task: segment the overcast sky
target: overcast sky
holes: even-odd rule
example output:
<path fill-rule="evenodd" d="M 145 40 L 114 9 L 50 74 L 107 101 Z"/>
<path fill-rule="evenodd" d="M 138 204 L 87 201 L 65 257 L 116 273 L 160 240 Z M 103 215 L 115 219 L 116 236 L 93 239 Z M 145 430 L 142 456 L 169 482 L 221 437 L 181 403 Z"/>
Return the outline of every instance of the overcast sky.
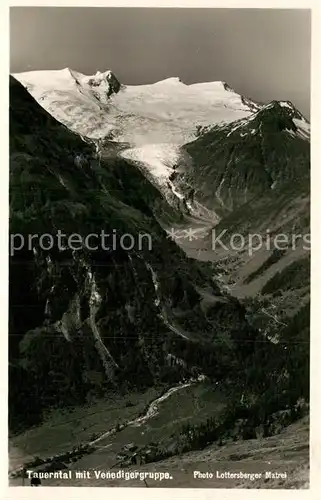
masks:
<path fill-rule="evenodd" d="M 219 80 L 225 81 L 238 92 L 257 100 L 266 102 L 275 99 L 291 100 L 305 115 L 309 117 L 310 93 L 310 10 L 247 9 L 192 9 L 122 8 L 12 7 L 10 16 L 11 32 L 11 72 L 29 71 L 39 69 L 58 69 L 69 67 L 86 74 L 92 74 L 99 70 L 111 69 L 123 84 L 139 84 L 150 83 L 172 76 L 178 76 L 186 83 Z"/>

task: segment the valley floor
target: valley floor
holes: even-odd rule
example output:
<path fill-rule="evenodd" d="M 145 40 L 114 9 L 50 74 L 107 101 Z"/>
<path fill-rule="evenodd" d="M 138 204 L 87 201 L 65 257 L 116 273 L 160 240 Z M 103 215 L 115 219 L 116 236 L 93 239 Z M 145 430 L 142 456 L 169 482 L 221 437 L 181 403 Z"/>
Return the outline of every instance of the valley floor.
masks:
<path fill-rule="evenodd" d="M 72 463 L 61 471 L 70 473 L 69 479 L 51 478 L 42 480 L 42 486 L 159 487 L 228 488 L 307 488 L 309 483 L 309 429 L 308 418 L 304 418 L 273 437 L 243 441 L 227 442 L 220 446 L 216 444 L 209 445 L 205 449 L 186 453 L 155 462 L 128 466 L 119 459 L 119 453 L 127 447 L 134 444 L 139 447 L 146 447 L 165 438 L 169 440 L 187 422 L 193 424 L 201 422 L 211 415 L 219 413 L 224 406 L 224 399 L 218 388 L 215 393 L 212 385 L 203 379 L 188 381 L 156 394 L 154 388 L 143 394 L 138 394 L 115 401 L 113 405 L 100 402 L 94 407 L 76 409 L 68 415 L 55 415 L 42 425 L 10 439 L 10 469 L 14 471 L 33 457 L 38 456 L 43 458 L 66 451 L 76 444 L 87 442 L 95 444 L 95 450 Z M 222 474 L 241 472 L 262 475 L 258 478 L 220 478 Z M 10 486 L 30 485 L 30 480 L 11 476 Z M 154 480 L 152 473 L 167 475 L 173 479 Z M 76 478 L 76 472 L 88 471 L 90 478 Z M 286 478 L 268 478 L 269 472 L 277 472 L 281 476 L 286 474 Z M 105 472 L 116 473 L 116 478 L 104 478 Z M 115 422 L 122 422 L 120 430 L 115 431 Z M 134 479 L 129 473 L 137 474 Z M 38 470 L 30 466 L 28 470 Z M 140 473 L 145 473 L 144 481 Z"/>

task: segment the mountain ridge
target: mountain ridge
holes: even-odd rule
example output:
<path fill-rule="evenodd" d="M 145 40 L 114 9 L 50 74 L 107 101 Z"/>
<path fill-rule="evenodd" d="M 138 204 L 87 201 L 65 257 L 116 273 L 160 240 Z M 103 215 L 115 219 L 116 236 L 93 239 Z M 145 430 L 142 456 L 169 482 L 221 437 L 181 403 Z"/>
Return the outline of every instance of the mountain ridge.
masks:
<path fill-rule="evenodd" d="M 32 390 L 38 395 L 25 420 L 33 424 L 47 406 L 84 402 L 89 391 L 103 391 L 122 384 L 147 386 L 161 380 L 179 380 L 185 371 L 214 371 L 220 378 L 225 369 L 218 356 L 226 349 L 219 339 L 211 346 L 211 341 L 216 335 L 216 319 L 203 312 L 199 289 L 207 284 L 219 298 L 222 294 L 212 278 L 211 269 L 189 260 L 159 225 L 153 214 L 153 205 L 162 198 L 137 169 L 122 160 L 98 160 L 92 147 L 45 112 L 18 82 L 11 78 L 10 93 L 10 152 L 11 156 L 10 211 L 10 232 L 21 235 L 50 233 L 54 237 L 58 228 L 65 234 L 76 233 L 82 235 L 99 232 L 103 228 L 109 233 L 115 229 L 118 245 L 110 252 L 81 248 L 77 251 L 54 248 L 45 251 L 37 242 L 32 249 L 23 249 L 10 257 L 10 322 L 11 424 L 19 425 L 19 409 L 26 404 Z M 219 308 L 220 321 L 226 332 L 230 332 L 236 363 L 241 354 L 251 351 L 247 345 L 239 346 L 240 337 L 254 335 L 244 316 L 244 312 L 235 300 L 225 299 Z M 119 246 L 120 235 L 125 232 L 135 235 L 141 231 L 153 236 L 153 247 L 126 251 Z M 169 368 L 165 358 L 169 354 L 186 362 Z M 90 376 L 93 372 L 99 382 L 98 386 Z M 81 165 L 77 159 L 80 151 L 83 155 Z M 30 307 L 18 308 L 23 303 Z M 24 274 L 23 287 L 20 277 Z M 135 379 L 129 374 L 136 372 Z"/>
<path fill-rule="evenodd" d="M 288 133 L 305 139 L 309 139 L 309 123 L 288 101 L 274 101 L 264 105 L 258 104 L 237 93 L 224 81 L 208 82 L 186 85 L 176 77 L 163 80 L 152 84 L 131 86 L 121 85 L 118 81 L 114 90 L 106 99 L 88 92 L 85 85 L 96 76 L 85 76 L 66 67 L 64 70 L 22 73 L 15 75 L 29 90 L 43 107 L 57 119 L 82 136 L 100 140 L 109 139 L 128 146 L 122 149 L 121 156 L 140 165 L 167 198 L 175 204 L 186 198 L 186 193 L 192 189 L 177 180 L 183 176 L 176 177 L 176 172 L 180 172 L 182 164 L 189 164 L 193 160 L 187 157 L 188 144 L 211 130 L 221 130 L 227 137 L 238 128 L 240 133 L 239 140 L 247 133 L 255 133 L 255 122 L 263 115 L 283 114 L 283 122 L 288 115 Z M 84 82 L 84 95 L 77 95 L 62 85 L 54 86 L 51 76 L 65 74 L 74 74 L 73 81 Z M 195 206 L 187 199 L 193 214 L 205 214 L 209 207 Z M 97 73 L 99 78 L 114 74 L 108 70 L 103 73 Z M 210 217 L 214 221 L 221 214 L 213 213 Z M 279 120 L 275 115 L 272 121 L 276 124 Z"/>
<path fill-rule="evenodd" d="M 137 113 L 139 121 L 139 114 L 149 121 L 156 117 L 166 125 L 166 119 L 170 121 L 172 111 L 171 106 L 166 110 L 166 100 L 172 101 L 172 106 L 177 109 L 183 119 L 185 114 L 189 121 L 194 118 L 197 125 L 198 119 L 197 114 L 205 114 L 205 119 L 209 125 L 220 112 L 218 108 L 212 112 L 209 108 L 223 102 L 230 108 L 230 112 L 226 111 L 222 117 L 218 116 L 219 120 L 225 119 L 230 120 L 240 115 L 244 116 L 251 111 L 246 103 L 242 102 L 242 98 L 223 82 L 209 82 L 187 85 L 181 82 L 179 78 L 175 77 L 150 84 L 133 86 L 129 85 L 119 85 L 110 96 L 108 116 L 104 117 L 105 121 L 110 120 L 111 126 L 115 128 L 115 133 L 122 137 L 122 127 L 126 126 L 126 113 Z M 91 130 L 77 123 L 77 115 L 76 110 L 70 108 L 70 99 L 76 99 L 75 104 L 79 105 L 80 101 L 70 93 L 70 84 L 74 82 L 75 78 L 82 84 L 94 79 L 95 75 L 87 76 L 68 68 L 61 70 L 47 70 L 18 73 L 12 75 L 24 84 L 39 102 L 58 119 L 83 135 L 92 135 Z M 66 122 L 66 116 L 61 112 L 65 109 L 72 119 L 72 112 L 76 113 L 74 123 Z M 105 137 L 105 128 L 101 126 L 101 130 L 97 132 L 96 137 Z M 68 94 L 69 104 L 64 101 L 62 93 Z M 173 124 L 172 131 L 176 127 L 181 128 L 182 123 Z M 67 75 L 72 76 L 72 82 L 68 81 Z M 100 75 L 110 74 L 108 70 Z M 186 122 L 186 127 L 190 128 L 190 124 Z M 86 101 L 83 106 L 90 104 Z M 130 119 L 127 126 L 131 126 Z M 153 126 L 153 121 L 148 123 Z M 118 119 L 116 113 L 120 114 Z M 125 140 L 127 133 L 125 129 Z"/>

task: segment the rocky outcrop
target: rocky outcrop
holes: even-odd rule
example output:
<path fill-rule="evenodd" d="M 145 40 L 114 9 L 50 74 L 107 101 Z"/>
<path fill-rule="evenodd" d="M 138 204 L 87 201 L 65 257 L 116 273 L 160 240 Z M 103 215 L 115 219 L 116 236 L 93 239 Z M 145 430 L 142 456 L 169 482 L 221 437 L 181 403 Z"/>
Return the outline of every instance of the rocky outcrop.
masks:
<path fill-rule="evenodd" d="M 113 94 L 118 93 L 121 87 L 120 83 L 116 77 L 113 72 L 109 71 L 102 73 L 98 71 L 95 75 L 90 77 L 86 81 L 86 83 L 93 88 L 98 87 L 106 88 L 105 92 L 108 98 Z"/>

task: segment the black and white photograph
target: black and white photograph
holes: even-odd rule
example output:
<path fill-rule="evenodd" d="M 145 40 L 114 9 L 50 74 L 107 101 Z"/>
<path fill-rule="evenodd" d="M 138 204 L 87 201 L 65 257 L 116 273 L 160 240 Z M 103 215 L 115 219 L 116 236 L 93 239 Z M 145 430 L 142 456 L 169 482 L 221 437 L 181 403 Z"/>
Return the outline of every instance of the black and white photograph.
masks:
<path fill-rule="evenodd" d="M 10 6 L 9 145 L 9 225 L 8 480 L 9 487 L 79 487 L 304 490 L 310 489 L 310 132 L 311 9 L 206 8 Z"/>

